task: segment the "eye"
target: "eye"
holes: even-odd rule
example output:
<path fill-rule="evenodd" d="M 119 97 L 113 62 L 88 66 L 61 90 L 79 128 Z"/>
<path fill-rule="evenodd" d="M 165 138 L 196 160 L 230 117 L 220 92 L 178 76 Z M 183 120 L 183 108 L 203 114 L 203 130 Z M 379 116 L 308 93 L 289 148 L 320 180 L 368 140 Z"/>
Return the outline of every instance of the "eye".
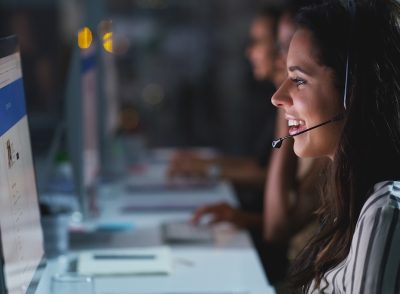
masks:
<path fill-rule="evenodd" d="M 306 84 L 306 81 L 300 78 L 296 77 L 297 78 L 291 78 L 292 82 L 296 84 L 297 87 L 299 87 Z"/>

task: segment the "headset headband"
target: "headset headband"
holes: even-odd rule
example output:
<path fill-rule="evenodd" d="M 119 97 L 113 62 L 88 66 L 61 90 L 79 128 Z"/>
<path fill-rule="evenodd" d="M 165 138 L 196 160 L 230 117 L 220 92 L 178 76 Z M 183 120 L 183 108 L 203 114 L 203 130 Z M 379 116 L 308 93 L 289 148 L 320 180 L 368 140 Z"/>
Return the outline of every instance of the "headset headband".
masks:
<path fill-rule="evenodd" d="M 344 91 L 343 104 L 345 111 L 347 108 L 347 94 L 348 90 L 349 74 L 349 70 L 350 50 L 350 44 L 351 34 L 349 37 L 348 49 L 346 61 L 345 76 L 345 82 Z M 354 24 L 353 24 L 355 16 L 356 11 L 356 7 L 355 0 L 348 0 L 347 3 L 347 8 L 349 12 L 351 18 L 350 21 L 350 27 L 351 25 L 350 31 L 350 35 L 354 28 Z"/>

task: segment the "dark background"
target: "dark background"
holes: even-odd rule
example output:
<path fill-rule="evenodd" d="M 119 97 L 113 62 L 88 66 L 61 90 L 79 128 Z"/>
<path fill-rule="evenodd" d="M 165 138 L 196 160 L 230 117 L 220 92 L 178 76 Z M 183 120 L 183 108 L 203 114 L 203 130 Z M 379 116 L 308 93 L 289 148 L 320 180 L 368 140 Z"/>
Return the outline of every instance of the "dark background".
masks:
<path fill-rule="evenodd" d="M 32 141 L 34 154 L 45 154 L 48 150 L 54 134 L 55 127 L 64 117 L 66 79 L 71 49 L 76 43 L 76 33 L 78 29 L 91 23 L 95 35 L 98 28 L 93 27 L 93 15 L 101 15 L 102 19 L 112 21 L 113 29 L 127 40 L 126 50 L 114 58 L 117 71 L 117 104 L 120 112 L 129 109 L 138 114 L 139 124 L 130 132 L 143 134 L 149 147 L 170 146 L 186 147 L 195 146 L 213 146 L 224 152 L 243 155 L 252 153 L 255 136 L 265 124 L 265 118 L 271 111 L 270 100 L 272 85 L 256 83 L 253 79 L 250 66 L 245 56 L 248 29 L 252 18 L 260 6 L 271 1 L 225 0 L 125 0 L 96 1 L 94 5 L 87 5 L 88 1 L 66 0 L 54 1 L 46 0 L 4 1 L 0 3 L 0 36 L 15 34 L 19 36 L 28 111 L 30 115 Z"/>

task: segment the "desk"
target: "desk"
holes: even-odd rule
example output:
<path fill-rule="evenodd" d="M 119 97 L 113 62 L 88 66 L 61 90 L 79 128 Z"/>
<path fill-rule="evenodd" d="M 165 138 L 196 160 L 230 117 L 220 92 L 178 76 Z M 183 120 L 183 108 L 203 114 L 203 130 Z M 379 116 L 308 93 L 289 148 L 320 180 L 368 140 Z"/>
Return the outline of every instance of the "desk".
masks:
<path fill-rule="evenodd" d="M 214 244 L 188 245 L 172 245 L 172 253 L 174 257 L 174 270 L 172 274 L 167 276 L 143 276 L 101 277 L 95 278 L 96 294 L 139 294 L 174 293 L 185 294 L 194 293 L 199 294 L 216 293 L 259 294 L 274 293 L 273 289 L 265 278 L 262 267 L 248 235 L 245 231 L 239 231 L 229 226 L 221 225 L 215 227 L 216 240 Z M 134 195 L 125 192 L 121 186 L 107 187 L 101 190 L 99 201 L 101 214 L 97 221 L 117 221 L 132 222 L 136 228 L 130 233 L 122 233 L 112 234 L 106 243 L 84 244 L 76 244 L 69 257 L 61 257 L 49 261 L 36 293 L 41 294 L 49 294 L 49 282 L 52 274 L 66 271 L 68 258 L 73 258 L 79 250 L 91 248 L 106 248 L 131 247 L 161 245 L 162 243 L 160 224 L 165 221 L 181 219 L 186 219 L 191 215 L 191 211 L 171 211 L 121 214 L 121 206 L 132 203 L 143 203 L 155 201 L 181 201 L 197 205 L 224 200 L 236 206 L 236 202 L 231 186 L 226 183 L 220 183 L 214 188 L 206 190 L 167 192 L 158 192 Z"/>
<path fill-rule="evenodd" d="M 195 293 L 212 293 L 217 292 L 226 293 L 230 292 L 235 293 L 240 293 L 263 294 L 274 293 L 274 291 L 267 283 L 254 250 L 248 249 L 207 249 L 185 248 L 173 248 L 172 252 L 175 258 L 174 271 L 170 276 L 141 276 L 98 278 L 95 279 L 95 284 L 96 294 L 130 294 L 171 293 L 178 293 L 182 294 Z M 59 259 L 50 261 L 39 286 L 37 293 L 49 293 L 49 284 L 51 273 L 61 272 L 65 270 L 66 260 L 62 258 L 57 258 Z M 191 261 L 192 265 L 187 265 L 186 261 Z M 185 261 L 181 264 L 180 260 Z"/>

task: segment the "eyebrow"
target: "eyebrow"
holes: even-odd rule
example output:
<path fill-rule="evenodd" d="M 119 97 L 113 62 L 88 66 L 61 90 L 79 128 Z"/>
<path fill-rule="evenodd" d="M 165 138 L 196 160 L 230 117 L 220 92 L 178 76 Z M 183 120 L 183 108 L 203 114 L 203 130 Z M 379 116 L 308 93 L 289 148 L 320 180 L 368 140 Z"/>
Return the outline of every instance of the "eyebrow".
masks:
<path fill-rule="evenodd" d="M 291 72 L 296 71 L 296 70 L 301 72 L 307 75 L 310 75 L 310 73 L 306 71 L 299 66 L 291 66 L 287 69 Z"/>

